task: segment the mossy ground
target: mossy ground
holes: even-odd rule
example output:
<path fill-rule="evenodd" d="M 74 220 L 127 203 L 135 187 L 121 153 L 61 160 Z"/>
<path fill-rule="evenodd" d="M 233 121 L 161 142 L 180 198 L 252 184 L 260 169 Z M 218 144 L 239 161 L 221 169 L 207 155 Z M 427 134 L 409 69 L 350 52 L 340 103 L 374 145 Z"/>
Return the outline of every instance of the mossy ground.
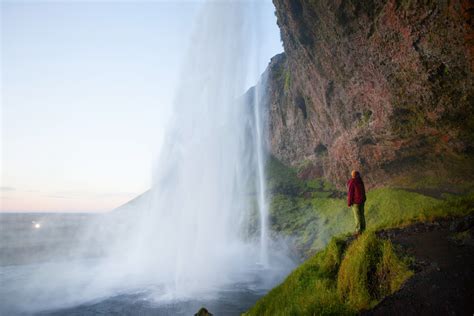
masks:
<path fill-rule="evenodd" d="M 444 193 L 461 195 L 474 192 L 474 181 L 473 177 L 474 155 L 469 155 L 451 154 L 438 157 L 435 159 L 425 159 L 422 166 L 417 166 L 416 172 L 408 172 L 393 178 L 391 182 L 391 186 L 422 193 L 423 194 L 442 198 Z"/>
<path fill-rule="evenodd" d="M 294 237 L 295 246 L 305 258 L 323 248 L 333 236 L 339 236 L 353 231 L 355 226 L 352 211 L 347 205 L 344 192 L 338 191 L 335 186 L 323 179 L 314 179 L 306 181 L 297 178 L 297 171 L 286 167 L 275 159 L 271 159 L 268 164 L 269 188 L 273 192 L 270 205 L 270 220 L 273 230 L 285 235 Z M 415 181 L 406 181 L 407 187 L 400 188 L 401 179 L 396 179 L 397 183 L 392 186 L 374 189 L 367 192 L 367 201 L 365 207 L 365 214 L 368 229 L 376 230 L 404 226 L 416 222 L 433 220 L 440 217 L 455 216 L 462 216 L 474 211 L 474 189 L 462 194 L 454 194 L 447 191 L 441 192 L 435 196 L 423 194 L 422 184 L 424 179 L 419 178 Z M 471 186 L 467 182 L 462 185 L 464 191 Z M 440 189 L 442 186 L 439 179 L 436 183 Z M 425 179 L 426 183 L 431 183 L 433 179 Z M 444 176 L 447 181 L 452 180 Z"/>
<path fill-rule="evenodd" d="M 289 275 L 285 281 L 261 299 L 244 315 L 354 315 L 358 310 L 370 308 L 385 296 L 397 291 L 401 286 L 412 274 L 406 260 L 397 255 L 390 241 L 379 239 L 373 232 L 364 234 L 347 247 L 348 242 L 341 238 L 333 238 L 326 248 L 310 258 Z"/>
<path fill-rule="evenodd" d="M 337 280 L 337 289 L 339 296 L 352 308 L 358 310 L 368 309 L 374 306 L 384 297 L 397 291 L 401 286 L 413 273 L 409 268 L 407 259 L 397 255 L 390 241 L 377 238 L 373 232 L 371 232 L 363 235 L 348 247 L 343 261 L 340 267 Z"/>
<path fill-rule="evenodd" d="M 474 191 L 469 191 L 459 196 L 445 192 L 436 197 L 423 194 L 410 188 L 401 189 L 394 186 L 375 189 L 368 192 L 365 211 L 368 231 L 349 245 L 346 238 L 354 229 L 354 222 L 352 212 L 348 207 L 343 192 L 338 192 L 333 185 L 322 179 L 316 179 L 305 181 L 298 179 L 295 171 L 272 159 L 268 165 L 269 184 L 273 194 L 270 210 L 272 229 L 286 235 L 294 237 L 295 246 L 307 260 L 291 273 L 286 280 L 263 297 L 245 315 L 350 315 L 362 310 L 372 308 L 384 297 L 398 290 L 401 286 L 413 273 L 409 267 L 409 259 L 395 249 L 391 242 L 377 237 L 374 231 L 408 225 L 415 222 L 433 220 L 444 217 L 466 215 L 474 211 Z M 423 183 L 423 179 L 418 179 L 415 183 Z M 469 184 L 462 186 L 468 188 Z"/>

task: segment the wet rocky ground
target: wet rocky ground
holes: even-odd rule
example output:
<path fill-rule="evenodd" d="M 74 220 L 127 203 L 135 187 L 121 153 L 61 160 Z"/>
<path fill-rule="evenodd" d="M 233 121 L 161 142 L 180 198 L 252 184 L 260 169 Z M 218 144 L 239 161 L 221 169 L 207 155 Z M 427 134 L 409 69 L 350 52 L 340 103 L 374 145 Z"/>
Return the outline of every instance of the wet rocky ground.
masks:
<path fill-rule="evenodd" d="M 365 315 L 474 315 L 474 214 L 463 218 L 441 220 L 430 223 L 420 223 L 408 227 L 378 232 L 381 237 L 387 238 L 400 247 L 413 258 L 413 266 L 415 274 L 398 292 L 386 298 L 372 310 L 360 314 Z"/>

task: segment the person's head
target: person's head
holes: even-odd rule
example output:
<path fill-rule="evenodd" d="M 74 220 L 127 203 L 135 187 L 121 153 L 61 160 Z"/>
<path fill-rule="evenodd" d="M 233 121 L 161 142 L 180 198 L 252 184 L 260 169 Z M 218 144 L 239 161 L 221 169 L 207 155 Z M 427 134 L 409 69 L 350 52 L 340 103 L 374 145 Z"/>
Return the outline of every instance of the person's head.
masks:
<path fill-rule="evenodd" d="M 360 176 L 360 173 L 358 171 L 354 170 L 352 170 L 351 174 L 352 178 L 355 178 Z"/>

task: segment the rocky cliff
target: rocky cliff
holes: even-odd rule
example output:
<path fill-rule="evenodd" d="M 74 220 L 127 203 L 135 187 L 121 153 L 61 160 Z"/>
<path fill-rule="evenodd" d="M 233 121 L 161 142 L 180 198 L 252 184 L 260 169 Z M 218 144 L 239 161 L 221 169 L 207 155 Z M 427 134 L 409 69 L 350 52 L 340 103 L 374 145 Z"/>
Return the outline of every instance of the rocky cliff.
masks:
<path fill-rule="evenodd" d="M 299 168 L 301 177 L 311 178 L 323 176 L 342 186 L 350 170 L 357 167 L 364 173 L 368 186 L 378 185 L 385 179 L 414 170 L 430 162 L 442 160 L 449 156 L 473 155 L 474 149 L 474 70 L 473 17 L 474 5 L 471 1 L 357 0 L 273 0 L 284 46 L 285 53 L 274 57 L 268 69 L 270 152 L 284 163 Z"/>

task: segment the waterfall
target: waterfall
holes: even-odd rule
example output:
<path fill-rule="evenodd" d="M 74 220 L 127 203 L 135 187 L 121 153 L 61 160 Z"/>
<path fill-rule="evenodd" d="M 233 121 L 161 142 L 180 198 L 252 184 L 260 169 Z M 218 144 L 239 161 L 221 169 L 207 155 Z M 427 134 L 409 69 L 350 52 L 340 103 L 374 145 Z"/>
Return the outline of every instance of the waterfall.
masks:
<path fill-rule="evenodd" d="M 257 193 L 258 197 L 257 202 L 259 212 L 260 234 L 260 261 L 263 266 L 267 267 L 269 263 L 268 260 L 268 226 L 267 222 L 268 218 L 268 202 L 266 194 L 266 187 L 265 166 L 266 160 L 264 148 L 264 136 L 265 134 L 263 128 L 264 124 L 263 113 L 263 106 L 265 98 L 265 92 L 266 82 L 265 77 L 260 84 L 255 87 L 254 100 L 254 107 L 253 105 L 255 120 L 255 149 L 257 168 L 257 175 L 256 179 L 257 185 Z M 262 89 L 264 90 L 262 94 Z"/>
<path fill-rule="evenodd" d="M 265 74 L 255 87 L 245 92 L 251 85 L 255 85 L 259 72 L 256 66 L 260 49 L 258 5 L 230 1 L 226 2 L 211 2 L 205 5 L 197 21 L 188 54 L 183 67 L 173 106 L 174 112 L 167 127 L 162 148 L 154 166 L 152 186 L 149 191 L 119 210 L 99 216 L 80 231 L 80 244 L 68 249 L 71 260 L 59 258 L 38 265 L 11 267 L 5 271 L 0 295 L 3 311 L 21 311 L 28 314 L 44 310 L 79 306 L 85 302 L 103 302 L 114 307 L 117 301 L 106 302 L 107 298 L 131 294 L 132 299 L 162 304 L 196 300 L 212 302 L 219 299 L 219 295 L 237 293 L 234 300 L 260 295 L 278 283 L 294 265 L 281 242 L 269 251 L 268 207 L 265 178 L 265 140 L 266 136 L 265 97 Z M 130 304 L 127 297 L 121 304 Z M 225 299 L 222 305 L 230 305 Z"/>
<path fill-rule="evenodd" d="M 248 40 L 249 34 L 258 34 L 253 11 L 255 7 L 232 2 L 212 3 L 204 8 L 203 13 L 198 22 L 174 104 L 174 112 L 156 168 L 148 207 L 140 213 L 141 220 L 132 230 L 134 234 L 130 248 L 137 249 L 132 258 L 132 266 L 148 272 L 159 283 L 166 284 L 168 296 L 182 297 L 230 282 L 234 276 L 258 263 L 268 266 L 267 205 L 265 194 L 263 131 L 260 89 L 256 88 L 253 108 L 241 101 L 249 78 L 255 73 L 253 62 L 256 58 L 258 40 Z M 252 206 L 249 184 L 256 177 L 260 228 L 259 246 L 251 242 L 244 233 L 249 223 L 249 212 Z M 253 122 L 254 139 L 249 140 L 247 126 L 249 121 Z"/>
<path fill-rule="evenodd" d="M 265 125 L 266 125 L 264 106 L 267 101 L 266 95 L 267 87 L 267 73 L 264 73 L 259 81 L 253 89 L 253 98 L 251 102 L 253 110 L 253 114 L 254 160 L 253 164 L 256 170 L 256 174 L 255 181 L 257 197 L 257 205 L 259 217 L 260 247 L 259 261 L 264 268 L 268 268 L 269 263 L 268 252 L 269 243 L 268 236 L 268 202 L 266 194 L 266 187 L 265 166 L 266 162 L 265 139 L 267 137 Z M 254 71 L 258 69 L 258 61 L 260 57 L 260 53 L 259 44 L 262 38 L 260 21 L 262 20 L 257 6 L 254 11 L 254 26 L 251 39 L 255 48 L 254 64 L 253 69 L 253 74 L 256 78 L 259 74 Z"/>

